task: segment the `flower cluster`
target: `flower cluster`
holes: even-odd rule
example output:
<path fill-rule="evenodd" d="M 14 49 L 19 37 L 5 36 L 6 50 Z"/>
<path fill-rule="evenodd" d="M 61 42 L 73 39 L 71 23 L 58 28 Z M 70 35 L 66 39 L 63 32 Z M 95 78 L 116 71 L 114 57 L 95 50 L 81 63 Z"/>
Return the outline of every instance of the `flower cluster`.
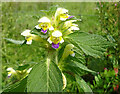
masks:
<path fill-rule="evenodd" d="M 57 8 L 57 9 L 54 16 L 50 18 L 51 17 L 43 17 L 38 20 L 38 25 L 35 26 L 35 28 L 39 33 L 44 35 L 48 35 L 46 39 L 47 43 L 49 43 L 50 44 L 52 48 L 57 49 L 60 47 L 60 43 L 61 44 L 65 41 L 64 37 L 71 33 L 72 33 L 76 30 L 79 30 L 78 25 L 74 23 L 78 20 L 73 19 L 76 17 L 68 15 L 68 10 L 63 8 Z M 20 34 L 24 36 L 25 36 L 26 42 L 27 40 L 26 44 L 31 44 L 32 42 L 32 40 L 36 40 L 38 37 L 38 35 L 33 34 L 32 35 L 31 30 L 26 30 Z M 32 32 L 34 32 L 33 30 Z"/>
<path fill-rule="evenodd" d="M 14 70 L 14 69 L 10 67 L 8 68 L 7 69 L 8 75 L 8 79 L 9 77 L 18 76 L 23 76 L 21 75 L 26 74 L 24 76 L 29 74 L 32 69 L 33 68 L 29 68 L 27 71 L 26 69 L 22 71 L 18 70 Z"/>

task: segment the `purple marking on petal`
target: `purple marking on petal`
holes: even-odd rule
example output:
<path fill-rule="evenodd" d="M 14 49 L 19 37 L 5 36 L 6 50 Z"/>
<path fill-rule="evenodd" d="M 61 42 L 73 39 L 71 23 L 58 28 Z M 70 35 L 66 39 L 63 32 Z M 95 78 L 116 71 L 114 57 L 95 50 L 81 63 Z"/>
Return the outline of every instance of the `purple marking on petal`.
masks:
<path fill-rule="evenodd" d="M 45 30 L 41 29 L 43 30 L 40 32 L 47 33 L 47 29 Z"/>
<path fill-rule="evenodd" d="M 52 48 L 56 49 L 59 48 L 59 43 L 57 44 L 52 43 Z"/>
<path fill-rule="evenodd" d="M 117 4 L 114 5 L 117 6 Z"/>
<path fill-rule="evenodd" d="M 8 76 L 9 79 L 11 76 Z"/>
<path fill-rule="evenodd" d="M 75 16 L 69 16 L 67 19 L 73 18 Z"/>

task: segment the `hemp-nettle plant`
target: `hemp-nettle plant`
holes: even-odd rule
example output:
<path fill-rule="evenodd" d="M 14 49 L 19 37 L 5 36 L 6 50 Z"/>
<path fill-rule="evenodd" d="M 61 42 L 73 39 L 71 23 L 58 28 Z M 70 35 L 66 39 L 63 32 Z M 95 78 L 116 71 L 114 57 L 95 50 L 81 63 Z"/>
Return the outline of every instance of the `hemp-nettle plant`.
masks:
<path fill-rule="evenodd" d="M 19 86 L 14 88 L 14 90 L 15 90 L 20 87 L 24 82 L 25 84 L 24 88 L 21 89 L 21 92 L 64 92 L 67 87 L 67 79 L 71 79 L 66 75 L 69 75 L 75 78 L 71 80 L 73 80 L 78 84 L 77 87 L 82 89 L 85 92 L 92 92 L 91 88 L 88 86 L 86 82 L 82 79 L 81 74 L 81 73 L 85 72 L 94 74 L 95 75 L 98 73 L 89 69 L 85 65 L 86 61 L 85 60 L 85 55 L 89 55 L 96 58 L 101 58 L 101 57 L 109 46 L 114 46 L 114 44 L 107 41 L 106 39 L 99 35 L 86 33 L 87 32 L 81 32 L 77 23 L 81 21 L 81 19 L 78 19 L 74 16 L 69 14 L 67 9 L 59 7 L 55 7 L 53 10 L 52 8 L 48 11 L 44 11 L 45 14 L 46 15 L 38 19 L 38 24 L 37 24 L 32 28 L 34 29 L 28 30 L 28 29 L 22 32 L 21 35 L 25 37 L 25 41 L 19 41 L 11 39 L 6 38 L 6 40 L 10 41 L 13 43 L 24 45 L 26 44 L 29 45 L 34 45 L 33 42 L 37 41 L 41 45 L 40 47 L 44 49 L 46 55 L 44 57 L 40 62 L 35 63 L 35 65 L 30 67 L 31 68 L 27 71 L 26 69 L 27 74 L 17 83 L 15 83 Z M 9 78 L 12 75 L 18 75 L 16 71 L 12 68 L 8 68 L 7 71 L 9 71 L 8 74 Z M 5 89 L 5 90 L 10 92 L 14 91 L 9 88 Z"/>

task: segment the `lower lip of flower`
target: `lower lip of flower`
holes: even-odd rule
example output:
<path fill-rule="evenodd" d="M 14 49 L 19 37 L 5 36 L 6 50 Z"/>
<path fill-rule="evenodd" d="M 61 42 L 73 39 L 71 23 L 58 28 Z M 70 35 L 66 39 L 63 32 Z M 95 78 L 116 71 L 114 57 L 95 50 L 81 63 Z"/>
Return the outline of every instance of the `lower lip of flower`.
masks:
<path fill-rule="evenodd" d="M 9 79 L 11 76 L 8 76 Z"/>
<path fill-rule="evenodd" d="M 42 29 L 41 32 L 46 33 L 47 33 L 47 29 L 45 30 Z"/>
<path fill-rule="evenodd" d="M 59 48 L 59 43 L 57 44 L 52 43 L 52 48 L 56 49 Z"/>

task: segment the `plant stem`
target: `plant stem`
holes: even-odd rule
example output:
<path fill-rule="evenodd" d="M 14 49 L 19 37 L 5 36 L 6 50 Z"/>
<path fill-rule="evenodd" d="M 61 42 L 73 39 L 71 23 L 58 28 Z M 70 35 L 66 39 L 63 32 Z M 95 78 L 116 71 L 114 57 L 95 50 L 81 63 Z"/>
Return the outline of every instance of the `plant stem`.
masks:
<path fill-rule="evenodd" d="M 55 61 L 58 66 L 58 51 L 55 51 Z"/>

